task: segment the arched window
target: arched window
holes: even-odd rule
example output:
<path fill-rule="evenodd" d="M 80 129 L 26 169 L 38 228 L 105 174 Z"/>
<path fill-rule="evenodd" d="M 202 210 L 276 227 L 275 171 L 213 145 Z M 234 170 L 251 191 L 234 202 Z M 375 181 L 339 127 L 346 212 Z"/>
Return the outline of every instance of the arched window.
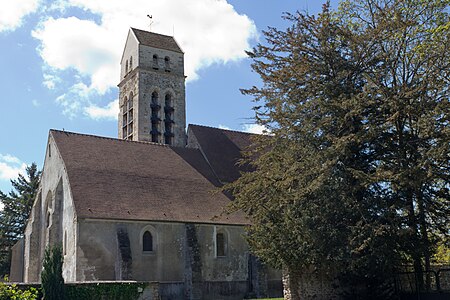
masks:
<path fill-rule="evenodd" d="M 173 120 L 173 112 L 174 110 L 172 104 L 172 98 L 170 94 L 166 94 L 165 99 L 165 105 L 164 110 L 165 116 L 164 123 L 165 127 L 164 138 L 164 143 L 170 145 L 172 144 L 172 137 L 174 136 L 172 131 L 174 121 Z"/>
<path fill-rule="evenodd" d="M 158 104 L 158 94 L 156 91 L 152 93 L 152 97 L 151 100 L 152 104 Z"/>
<path fill-rule="evenodd" d="M 47 228 L 50 227 L 50 219 L 51 215 L 50 212 L 47 212 L 46 221 Z"/>
<path fill-rule="evenodd" d="M 159 131 L 160 123 L 159 112 L 160 108 L 159 101 L 159 96 L 158 94 L 155 90 L 152 94 L 151 99 L 151 105 L 150 103 L 151 109 L 151 141 L 157 143 L 159 142 L 159 137 L 160 133 Z"/>
<path fill-rule="evenodd" d="M 128 60 L 126 60 L 125 69 L 125 74 L 128 73 Z"/>
<path fill-rule="evenodd" d="M 149 252 L 153 251 L 153 238 L 152 234 L 148 231 L 145 231 L 142 238 L 142 242 L 143 248 L 142 250 L 145 252 Z"/>
<path fill-rule="evenodd" d="M 165 65 L 165 70 L 166 72 L 170 72 L 170 59 L 167 55 L 164 59 Z"/>
<path fill-rule="evenodd" d="M 158 57 L 155 53 L 155 55 L 153 55 L 153 69 L 157 69 L 159 68 L 158 63 Z"/>
<path fill-rule="evenodd" d="M 130 58 L 130 71 L 134 70 L 133 69 L 133 64 L 132 55 Z"/>
<path fill-rule="evenodd" d="M 219 232 L 217 233 L 216 234 L 216 256 L 218 257 L 222 257 L 226 256 L 226 237 L 224 233 L 223 232 Z"/>

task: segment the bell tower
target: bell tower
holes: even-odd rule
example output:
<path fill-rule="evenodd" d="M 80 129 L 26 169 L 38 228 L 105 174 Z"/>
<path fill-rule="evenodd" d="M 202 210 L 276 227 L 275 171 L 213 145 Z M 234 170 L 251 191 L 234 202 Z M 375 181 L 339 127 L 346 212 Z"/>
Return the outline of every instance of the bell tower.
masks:
<path fill-rule="evenodd" d="M 120 139 L 152 142 L 184 147 L 186 144 L 185 87 L 184 62 L 184 54 L 173 37 L 131 28 L 128 34 L 121 61 L 121 71 L 119 87 L 119 102 L 120 110 L 118 120 L 118 135 Z"/>

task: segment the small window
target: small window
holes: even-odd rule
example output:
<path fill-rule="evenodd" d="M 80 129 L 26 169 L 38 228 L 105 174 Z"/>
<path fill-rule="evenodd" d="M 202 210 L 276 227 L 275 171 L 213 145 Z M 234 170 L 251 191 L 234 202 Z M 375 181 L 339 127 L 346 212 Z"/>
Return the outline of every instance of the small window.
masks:
<path fill-rule="evenodd" d="M 158 94 L 157 92 L 153 92 L 152 95 L 151 100 L 152 104 L 158 104 Z"/>
<path fill-rule="evenodd" d="M 155 53 L 155 55 L 153 55 L 153 69 L 157 69 L 159 68 L 158 63 L 158 57 Z"/>
<path fill-rule="evenodd" d="M 130 58 L 130 71 L 134 70 L 133 69 L 133 64 L 132 55 Z"/>
<path fill-rule="evenodd" d="M 222 257 L 226 256 L 226 242 L 224 233 L 217 233 L 216 236 L 216 256 L 218 257 Z"/>
<path fill-rule="evenodd" d="M 128 61 L 127 59 L 125 66 L 125 73 L 129 72 L 128 71 Z"/>
<path fill-rule="evenodd" d="M 170 107 L 172 106 L 171 95 L 169 94 L 168 93 L 165 97 L 165 105 L 166 107 Z"/>
<path fill-rule="evenodd" d="M 145 231 L 145 232 L 143 235 L 143 251 L 145 252 L 149 252 L 153 251 L 153 239 L 152 235 L 149 231 Z"/>
<path fill-rule="evenodd" d="M 64 232 L 64 237 L 63 250 L 63 254 L 66 255 L 67 255 L 67 231 Z"/>
<path fill-rule="evenodd" d="M 51 157 L 51 146 L 52 145 L 48 144 L 48 156 Z"/>
<path fill-rule="evenodd" d="M 47 228 L 50 227 L 50 216 L 51 216 L 50 212 L 47 212 L 46 222 L 47 226 Z"/>
<path fill-rule="evenodd" d="M 165 70 L 166 72 L 170 72 L 170 58 L 166 56 L 164 60 L 165 62 Z"/>

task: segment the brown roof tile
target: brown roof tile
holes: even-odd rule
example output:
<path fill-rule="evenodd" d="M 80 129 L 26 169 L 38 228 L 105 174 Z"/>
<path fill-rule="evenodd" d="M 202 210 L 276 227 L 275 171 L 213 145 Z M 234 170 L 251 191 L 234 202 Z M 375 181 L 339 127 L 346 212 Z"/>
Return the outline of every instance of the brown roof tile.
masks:
<path fill-rule="evenodd" d="M 240 165 L 239 162 L 242 157 L 241 152 L 246 150 L 252 143 L 252 138 L 256 135 L 248 133 L 203 126 L 190 124 L 189 127 L 188 133 L 194 135 L 202 152 L 217 176 L 221 183 L 227 183 L 235 181 L 240 176 L 240 172 L 245 171 L 249 171 L 252 169 L 247 165 Z"/>
<path fill-rule="evenodd" d="M 172 51 L 176 52 L 183 53 L 182 49 L 179 46 L 173 37 L 159 34 L 142 30 L 131 28 L 133 32 L 138 40 L 140 44 L 153 47 Z"/>
<path fill-rule="evenodd" d="M 136 142 L 51 130 L 51 135 L 55 141 L 66 167 L 75 207 L 78 217 L 87 218 L 188 222 L 243 225 L 249 223 L 242 213 L 219 216 L 230 200 L 215 187 L 213 173 L 197 149 L 181 149 L 150 143 Z"/>

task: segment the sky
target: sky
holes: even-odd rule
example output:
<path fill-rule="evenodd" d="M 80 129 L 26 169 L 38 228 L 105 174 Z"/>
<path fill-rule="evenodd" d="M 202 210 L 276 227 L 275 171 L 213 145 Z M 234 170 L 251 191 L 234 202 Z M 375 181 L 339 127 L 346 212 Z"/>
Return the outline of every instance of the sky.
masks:
<path fill-rule="evenodd" d="M 308 11 L 311 15 L 319 12 L 324 0 L 102 0 L 0 0 L 0 102 L 1 108 L 0 125 L 3 135 L 0 141 L 0 190 L 6 193 L 11 190 L 10 180 L 25 172 L 25 167 L 34 161 L 42 169 L 49 129 L 56 129 L 117 138 L 118 90 L 120 71 L 120 60 L 128 30 L 132 27 L 174 36 L 185 53 L 186 93 L 186 112 L 187 124 L 196 124 L 257 133 L 262 129 L 253 122 L 252 97 L 240 94 L 240 89 L 260 85 L 260 79 L 250 68 L 251 61 L 244 52 L 259 43 L 264 43 L 263 31 L 269 27 L 285 28 L 290 24 L 281 18 L 283 12 Z M 337 6 L 336 1 L 331 1 L 333 8 Z M 151 22 L 147 14 L 152 16 Z"/>

